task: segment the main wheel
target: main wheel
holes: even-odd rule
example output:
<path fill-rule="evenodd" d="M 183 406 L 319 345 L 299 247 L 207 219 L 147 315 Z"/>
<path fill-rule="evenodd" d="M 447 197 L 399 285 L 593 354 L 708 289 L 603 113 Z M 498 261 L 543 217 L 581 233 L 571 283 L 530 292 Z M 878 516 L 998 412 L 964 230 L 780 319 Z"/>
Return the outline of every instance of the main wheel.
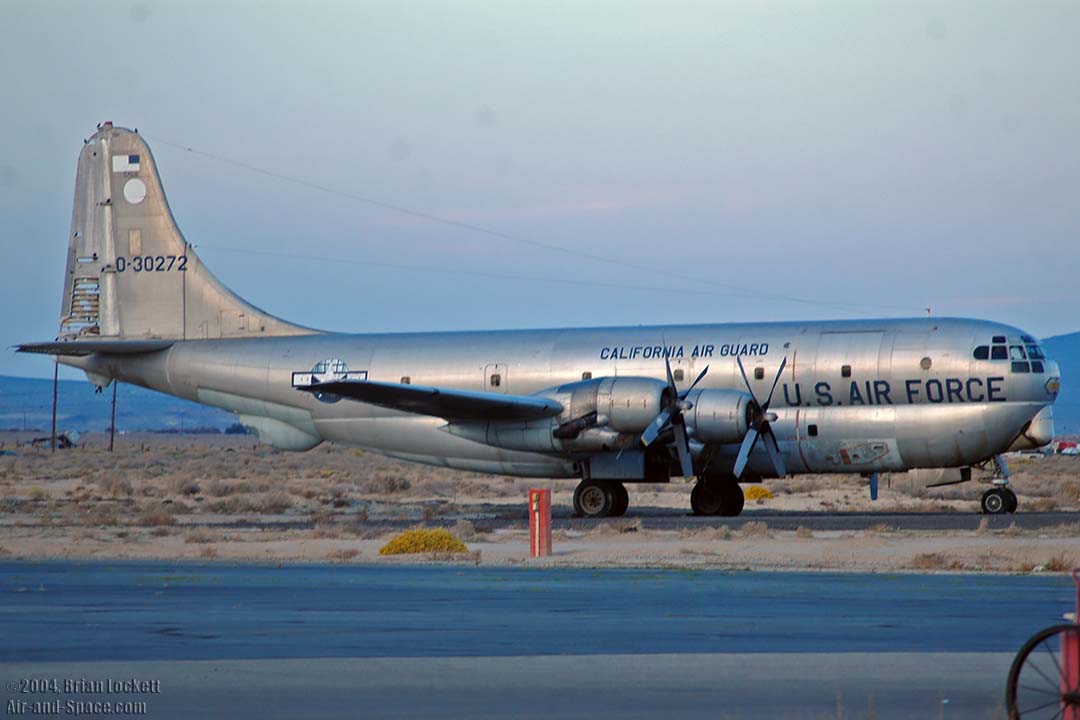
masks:
<path fill-rule="evenodd" d="M 629 504 L 629 499 L 627 490 L 623 484 L 618 482 L 611 482 L 610 486 L 613 496 L 613 505 L 609 515 L 616 517 L 621 517 L 627 512 Z"/>
<path fill-rule="evenodd" d="M 581 481 L 575 490 L 573 500 L 575 514 L 581 517 L 598 518 L 610 515 L 614 504 L 615 494 L 609 484 L 599 481 L 590 479 Z"/>
<path fill-rule="evenodd" d="M 1027 641 L 1015 658 L 1009 672 L 1006 691 L 1006 708 L 1009 720 L 1023 718 L 1055 718 L 1069 720 L 1080 718 L 1080 625 L 1070 624 L 1046 628 Z"/>
<path fill-rule="evenodd" d="M 723 495 L 720 482 L 709 482 L 700 478 L 693 487 L 690 498 L 692 512 L 696 515 L 711 516 L 721 514 L 723 503 Z"/>
<path fill-rule="evenodd" d="M 1015 513 L 1018 507 L 1018 500 L 1016 494 L 1009 488 L 1006 487 L 1001 490 L 1005 494 L 1006 504 L 1006 511 L 1009 513 Z"/>
<path fill-rule="evenodd" d="M 721 515 L 731 517 L 740 515 L 744 507 L 745 501 L 745 497 L 740 485 L 736 482 L 729 482 L 722 485 L 722 491 L 723 495 Z"/>
<path fill-rule="evenodd" d="M 1008 503 L 1005 493 L 999 488 L 993 488 L 984 492 L 981 499 L 981 506 L 983 514 L 1001 514 L 1007 512 Z"/>

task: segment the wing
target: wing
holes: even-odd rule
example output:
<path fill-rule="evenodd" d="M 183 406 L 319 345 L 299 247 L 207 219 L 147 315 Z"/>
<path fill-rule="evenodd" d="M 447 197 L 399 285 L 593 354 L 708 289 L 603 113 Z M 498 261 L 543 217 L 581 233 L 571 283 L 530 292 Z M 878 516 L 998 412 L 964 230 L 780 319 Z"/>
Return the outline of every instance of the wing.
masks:
<path fill-rule="evenodd" d="M 532 396 L 521 396 L 362 380 L 325 382 L 299 387 L 300 391 L 334 395 L 383 407 L 414 413 L 440 417 L 450 420 L 522 420 L 555 416 L 563 412 L 563 406 L 555 400 Z"/>
<path fill-rule="evenodd" d="M 168 348 L 175 344 L 176 340 L 73 340 L 19 344 L 16 348 L 16 352 L 68 356 L 84 356 L 98 353 L 111 354 L 136 354 L 160 351 Z"/>

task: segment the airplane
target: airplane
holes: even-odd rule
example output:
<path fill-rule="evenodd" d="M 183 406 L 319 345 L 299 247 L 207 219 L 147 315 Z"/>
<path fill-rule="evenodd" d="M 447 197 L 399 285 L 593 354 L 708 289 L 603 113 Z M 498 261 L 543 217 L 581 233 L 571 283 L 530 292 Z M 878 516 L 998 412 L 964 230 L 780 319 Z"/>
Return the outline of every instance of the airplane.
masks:
<path fill-rule="evenodd" d="M 952 467 L 960 481 L 971 480 L 973 467 L 994 469 L 980 506 L 985 514 L 1017 511 L 1002 453 L 1045 445 L 1053 439 L 1053 405 L 1060 388 L 1060 370 L 1033 336 L 1008 325 L 980 320 L 937 317 L 853 320 L 394 334 L 341 334 L 296 325 L 264 312 L 235 295 L 209 271 L 179 230 L 168 205 L 151 149 L 137 132 L 105 123 L 86 141 L 79 156 L 59 331 L 54 341 L 19 344 L 17 351 L 53 355 L 62 364 L 81 369 L 99 389 L 119 380 L 230 411 L 262 441 L 282 450 L 303 451 L 328 441 L 428 465 L 512 476 L 575 480 L 574 513 L 591 518 L 623 515 L 630 505 L 626 484 L 695 480 L 689 504 L 696 515 L 737 516 L 745 506 L 741 484 L 800 473 L 852 473 L 868 479 L 872 499 L 877 497 L 879 473 Z"/>

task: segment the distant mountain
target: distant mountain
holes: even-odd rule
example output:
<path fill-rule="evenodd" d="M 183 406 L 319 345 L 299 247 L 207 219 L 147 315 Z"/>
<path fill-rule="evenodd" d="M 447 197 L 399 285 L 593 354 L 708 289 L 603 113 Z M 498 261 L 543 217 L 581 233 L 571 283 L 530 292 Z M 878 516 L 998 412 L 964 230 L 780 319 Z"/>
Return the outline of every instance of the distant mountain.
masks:
<path fill-rule="evenodd" d="M 1059 435 L 1067 434 L 1071 435 L 1080 434 L 1080 332 L 1076 332 L 1044 339 L 1043 345 L 1049 356 L 1059 364 L 1062 378 L 1062 389 L 1054 407 L 1055 432 Z"/>
<path fill-rule="evenodd" d="M 127 384 L 118 387 L 117 430 L 175 430 L 209 427 L 222 429 L 238 421 L 233 414 Z M 36 428 L 45 431 L 51 427 L 52 393 L 52 380 L 0 376 L 0 429 Z M 59 384 L 58 429 L 84 431 L 103 430 L 108 428 L 110 420 L 112 388 L 96 395 L 92 385 L 85 381 L 61 380 Z"/>

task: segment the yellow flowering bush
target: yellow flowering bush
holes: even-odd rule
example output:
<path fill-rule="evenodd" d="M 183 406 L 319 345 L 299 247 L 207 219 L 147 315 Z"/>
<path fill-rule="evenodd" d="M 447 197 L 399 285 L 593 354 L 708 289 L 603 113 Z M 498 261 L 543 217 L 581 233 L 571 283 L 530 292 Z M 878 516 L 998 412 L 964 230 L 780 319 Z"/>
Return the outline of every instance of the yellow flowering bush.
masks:
<path fill-rule="evenodd" d="M 754 501 L 770 499 L 774 498 L 774 494 L 764 486 L 758 485 L 752 485 L 745 492 L 745 499 Z"/>
<path fill-rule="evenodd" d="M 391 555 L 435 552 L 458 553 L 468 552 L 467 546 L 455 537 L 447 529 L 412 529 L 404 532 L 394 537 L 379 550 L 380 555 Z"/>

